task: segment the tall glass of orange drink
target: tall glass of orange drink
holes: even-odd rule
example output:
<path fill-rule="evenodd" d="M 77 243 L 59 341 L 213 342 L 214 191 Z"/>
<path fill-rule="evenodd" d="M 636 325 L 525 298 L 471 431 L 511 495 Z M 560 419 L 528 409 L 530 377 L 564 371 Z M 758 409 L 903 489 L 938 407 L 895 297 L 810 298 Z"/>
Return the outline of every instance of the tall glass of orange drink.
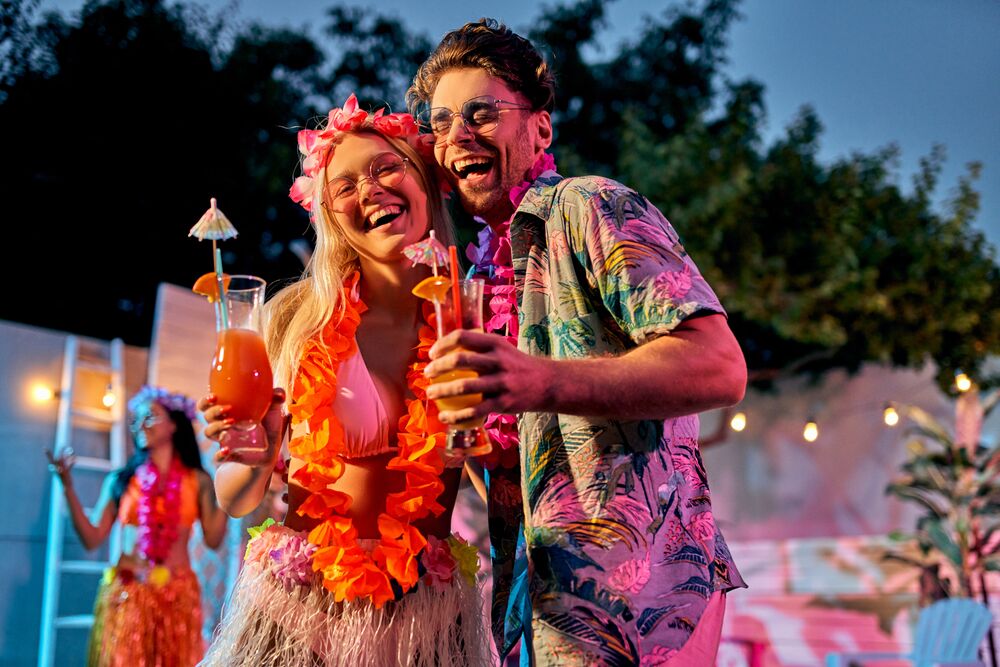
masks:
<path fill-rule="evenodd" d="M 266 282 L 259 277 L 246 275 L 232 275 L 225 290 L 225 298 L 215 300 L 216 314 L 217 345 L 209 376 L 209 389 L 217 397 L 218 405 L 230 405 L 229 415 L 235 422 L 225 438 L 224 444 L 231 448 L 263 448 L 265 444 L 260 423 L 270 406 L 273 386 L 273 377 L 261 331 L 261 311 L 264 303 Z"/>
<path fill-rule="evenodd" d="M 448 289 L 438 323 L 439 337 L 456 329 L 483 331 L 483 278 L 458 280 L 458 290 Z M 448 449 L 466 456 L 479 456 L 490 452 L 492 448 L 490 441 L 483 428 L 484 418 L 477 418 L 472 420 L 449 425 L 447 437 Z M 459 410 L 475 406 L 482 402 L 482 394 L 468 394 L 435 400 L 438 410 Z M 458 368 L 433 378 L 432 382 L 437 383 L 478 377 L 477 371 Z M 459 298 L 459 308 L 453 307 L 453 294 L 457 291 Z"/>

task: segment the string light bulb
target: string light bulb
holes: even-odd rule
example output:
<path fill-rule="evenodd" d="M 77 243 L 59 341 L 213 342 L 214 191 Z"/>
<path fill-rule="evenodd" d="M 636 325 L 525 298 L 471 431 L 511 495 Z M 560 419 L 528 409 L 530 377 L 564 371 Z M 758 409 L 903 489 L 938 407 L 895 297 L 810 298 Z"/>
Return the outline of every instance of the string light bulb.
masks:
<path fill-rule="evenodd" d="M 730 421 L 730 426 L 734 432 L 742 432 L 746 428 L 747 422 L 747 418 L 745 413 L 741 411 L 734 414 Z"/>
<path fill-rule="evenodd" d="M 44 403 L 52 400 L 55 396 L 54 390 L 48 385 L 41 383 L 35 383 L 30 388 L 30 395 L 33 401 L 40 403 Z"/>
<path fill-rule="evenodd" d="M 883 420 L 886 425 L 890 427 L 896 426 L 899 422 L 900 418 L 899 414 L 891 404 L 887 404 L 883 412 Z"/>
<path fill-rule="evenodd" d="M 111 386 L 112 385 L 108 385 L 105 392 L 102 397 L 102 404 L 105 408 L 109 408 L 113 407 L 116 402 L 117 398 Z"/>
<path fill-rule="evenodd" d="M 955 377 L 955 385 L 959 392 L 965 392 L 972 388 L 972 382 L 968 375 L 961 371 L 957 371 Z"/>
<path fill-rule="evenodd" d="M 811 443 L 814 442 L 818 439 L 819 433 L 818 425 L 814 419 L 810 419 L 805 425 L 803 431 L 803 437 L 806 441 Z"/>

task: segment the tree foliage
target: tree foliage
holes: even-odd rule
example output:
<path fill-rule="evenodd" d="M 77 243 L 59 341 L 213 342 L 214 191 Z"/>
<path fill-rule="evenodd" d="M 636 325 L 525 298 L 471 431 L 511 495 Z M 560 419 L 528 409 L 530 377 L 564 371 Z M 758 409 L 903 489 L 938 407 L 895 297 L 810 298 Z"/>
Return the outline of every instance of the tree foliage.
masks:
<path fill-rule="evenodd" d="M 758 384 L 790 372 L 816 372 L 874 361 L 914 367 L 936 361 L 945 387 L 955 367 L 974 375 L 984 359 L 1000 351 L 1000 278 L 994 252 L 972 225 L 978 212 L 977 165 L 971 165 L 945 212 L 931 206 L 945 152 L 936 146 L 924 160 L 911 189 L 898 186 L 897 150 L 891 145 L 824 164 L 818 156 L 823 124 L 807 106 L 775 142 L 763 145 L 764 86 L 755 80 L 732 81 L 723 77 L 729 28 L 739 17 L 737 0 L 676 3 L 644 21 L 640 34 L 617 46 L 602 41 L 607 0 L 579 0 L 542 9 L 529 36 L 544 49 L 558 77 L 555 154 L 562 174 L 596 173 L 616 178 L 643 193 L 673 221 L 694 259 L 722 299 Z M 0 307 L 0 317 L 140 344 L 148 342 L 155 285 L 162 280 L 186 285 L 208 265 L 208 251 L 184 235 L 214 195 L 242 234 L 225 245 L 227 266 L 276 280 L 294 275 L 301 266 L 287 250 L 291 241 L 309 233 L 306 216 L 285 197 L 295 171 L 294 130 L 330 102 L 340 103 L 353 89 L 365 105 L 401 108 L 405 85 L 432 45 L 429 39 L 374 11 L 331 6 L 321 48 L 304 34 L 254 25 L 242 26 L 184 4 L 167 6 L 162 0 L 90 0 L 73 24 L 54 13 L 35 20 L 36 1 L 0 0 L 0 50 L 24 56 L 0 72 L 0 135 L 7 152 L 0 181 L 13 242 L 46 269 L 33 282 L 38 289 L 16 293 Z"/>
<path fill-rule="evenodd" d="M 291 32 L 253 26 L 227 39 L 222 22 L 178 4 L 169 8 L 158 0 L 117 0 L 85 3 L 77 23 L 49 13 L 27 37 L 34 58 L 6 89 L 7 97 L 0 106 L 0 142 L 6 152 L 0 168 L 0 190 L 5 209 L 8 248 L 23 255 L 32 266 L 28 289 L 11 290 L 3 301 L 1 317 L 102 338 L 121 337 L 133 344 L 149 344 L 156 287 L 161 280 L 185 286 L 212 265 L 210 249 L 185 235 L 214 195 L 240 231 L 240 239 L 223 244 L 227 266 L 238 271 L 260 272 L 273 278 L 295 275 L 302 267 L 287 250 L 287 240 L 301 235 L 308 226 L 285 196 L 296 159 L 294 135 L 288 128 L 313 114 L 305 99 L 313 91 L 323 55 L 309 39 Z"/>

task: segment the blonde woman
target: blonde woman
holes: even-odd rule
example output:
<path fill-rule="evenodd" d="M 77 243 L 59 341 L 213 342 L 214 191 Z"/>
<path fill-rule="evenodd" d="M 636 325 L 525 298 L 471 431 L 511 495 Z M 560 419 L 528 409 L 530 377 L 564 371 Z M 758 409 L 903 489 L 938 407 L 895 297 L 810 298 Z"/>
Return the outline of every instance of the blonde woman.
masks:
<path fill-rule="evenodd" d="M 331 110 L 324 128 L 299 132 L 303 174 L 292 187 L 291 196 L 309 210 L 316 234 L 316 248 L 302 278 L 269 300 L 266 337 L 277 384 L 289 389 L 289 507 L 284 523 L 255 530 L 237 586 L 205 665 L 488 665 L 481 597 L 476 581 L 479 554 L 449 529 L 462 469 L 443 464 L 444 428 L 426 397 L 423 370 L 434 335 L 426 308 L 410 291 L 427 273 L 424 266 L 414 268 L 401 251 L 433 230 L 445 242 L 452 236 L 437 183 L 416 150 L 416 125 L 410 115 L 363 112 L 352 95 L 343 108 Z M 282 464 L 279 450 L 284 392 L 278 389 L 268 416 L 269 447 L 261 454 L 226 447 L 227 407 L 206 396 L 199 405 L 209 423 L 205 434 L 221 442 L 216 489 L 222 507 L 233 516 L 245 515 L 259 504 L 274 466 Z"/>

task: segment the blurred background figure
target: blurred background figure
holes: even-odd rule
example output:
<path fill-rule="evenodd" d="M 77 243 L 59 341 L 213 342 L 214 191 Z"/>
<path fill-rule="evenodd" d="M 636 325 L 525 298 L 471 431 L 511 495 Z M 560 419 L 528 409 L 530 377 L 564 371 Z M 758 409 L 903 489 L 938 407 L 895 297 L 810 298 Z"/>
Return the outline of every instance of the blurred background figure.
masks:
<path fill-rule="evenodd" d="M 194 521 L 200 520 L 206 544 L 214 550 L 223 542 L 227 515 L 217 506 L 211 478 L 203 468 L 192 422 L 196 415 L 194 403 L 188 397 L 145 385 L 129 402 L 129 428 L 136 450 L 124 467 L 107 475 L 90 518 L 86 514 L 73 485 L 72 469 L 76 458 L 71 448 L 56 455 L 47 450 L 50 470 L 60 478 L 74 528 L 85 548 L 93 551 L 107 540 L 116 521 L 122 525 L 122 552 L 116 565 L 105 572 L 94 606 L 94 620 L 88 650 L 89 666 L 194 665 L 201 659 L 204 649 L 201 633 L 202 616 L 199 584 L 189 560 L 188 543 Z"/>

